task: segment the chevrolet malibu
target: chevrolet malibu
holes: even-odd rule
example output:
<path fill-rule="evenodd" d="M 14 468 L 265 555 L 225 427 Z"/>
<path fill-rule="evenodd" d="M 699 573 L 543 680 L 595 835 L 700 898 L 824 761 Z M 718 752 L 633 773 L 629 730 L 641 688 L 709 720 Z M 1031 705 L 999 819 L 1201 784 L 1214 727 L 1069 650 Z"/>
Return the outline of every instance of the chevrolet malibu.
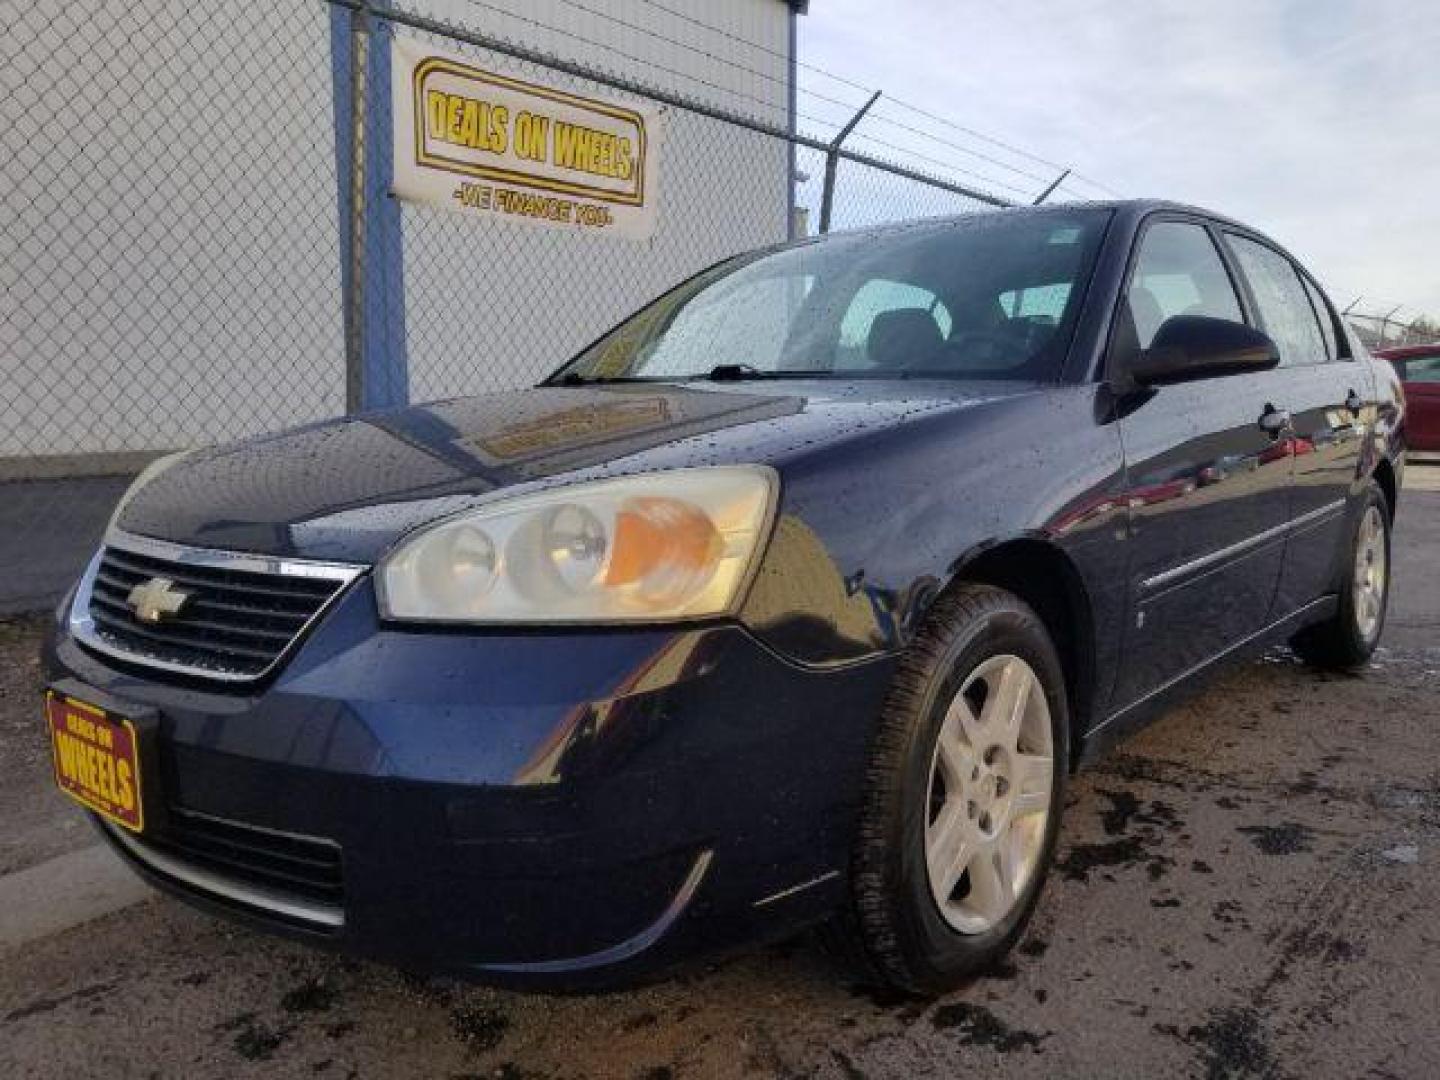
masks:
<path fill-rule="evenodd" d="M 1310 274 L 1266 236 L 1203 210 L 1146 202 L 1003 211 L 819 239 L 743 255 L 705 271 L 637 312 L 535 388 L 360 415 L 157 461 L 131 488 L 58 620 L 44 653 L 56 777 L 130 866 L 160 889 L 253 926 L 413 969 L 540 987 L 604 986 L 660 972 L 683 960 L 820 925 L 870 977 L 913 992 L 939 992 L 997 960 L 1022 934 L 1054 855 L 1067 776 L 1226 659 L 1283 640 L 1316 666 L 1357 667 L 1374 649 L 1386 616 L 1390 533 L 1403 468 L 1404 408 L 1393 367 L 1371 360 Z"/>

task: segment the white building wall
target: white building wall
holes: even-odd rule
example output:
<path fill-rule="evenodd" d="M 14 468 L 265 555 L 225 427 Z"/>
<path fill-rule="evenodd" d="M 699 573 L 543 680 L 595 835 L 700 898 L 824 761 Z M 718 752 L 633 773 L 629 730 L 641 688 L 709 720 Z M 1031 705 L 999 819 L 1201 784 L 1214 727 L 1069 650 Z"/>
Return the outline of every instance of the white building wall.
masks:
<path fill-rule="evenodd" d="M 196 4 L 172 0 L 41 0 L 0 0 L 0 349 L 0 458 L 167 448 L 303 421 L 343 410 L 344 388 L 328 14 L 323 4 Z"/>
<path fill-rule="evenodd" d="M 328 6 L 318 1 L 194 3 L 183 0 L 0 0 L 0 262 L 0 458 L 150 450 L 217 441 L 342 412 L 345 386 Z M 537 227 L 406 206 L 402 212 L 410 397 L 415 400 L 530 382 L 664 287 L 725 255 L 785 236 L 787 151 L 784 143 L 671 109 L 666 112 L 659 180 L 660 226 L 646 243 L 546 231 Z M 405 0 L 400 6 L 785 126 L 789 8 L 780 0 L 662 0 L 663 6 L 724 30 L 716 34 L 641 0 Z M 495 69 L 601 96 L 622 96 L 490 53 L 459 47 Z M 725 35 L 761 44 L 769 53 L 747 47 Z"/>

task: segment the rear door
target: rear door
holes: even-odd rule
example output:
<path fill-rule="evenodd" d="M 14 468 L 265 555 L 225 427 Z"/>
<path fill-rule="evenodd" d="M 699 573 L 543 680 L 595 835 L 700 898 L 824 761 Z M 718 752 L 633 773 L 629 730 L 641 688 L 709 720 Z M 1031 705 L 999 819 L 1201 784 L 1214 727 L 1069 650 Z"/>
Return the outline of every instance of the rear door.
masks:
<path fill-rule="evenodd" d="M 1276 602 L 1276 617 L 1286 615 L 1334 589 L 1347 538 L 1347 508 L 1358 475 L 1365 417 L 1373 414 L 1373 389 L 1367 367 L 1351 358 L 1332 309 L 1318 289 L 1284 253 L 1255 237 L 1226 231 L 1225 238 L 1249 290 L 1261 326 L 1277 343 L 1281 355 L 1277 401 L 1292 414 L 1292 430 L 1289 434 L 1294 462 L 1285 568 Z"/>
<path fill-rule="evenodd" d="M 1114 699 L 1119 707 L 1129 706 L 1266 625 L 1281 569 L 1291 463 L 1289 442 L 1264 430 L 1261 417 L 1280 408 L 1284 379 L 1276 370 L 1187 381 L 1137 393 L 1119 423 L 1125 452 L 1132 541 L 1130 573 L 1131 614 Z M 1148 219 L 1137 242 L 1113 340 L 1112 363 L 1123 364 L 1127 356 L 1149 345 L 1162 321 L 1179 314 L 1246 320 L 1238 288 L 1207 223 L 1180 215 L 1161 215 Z"/>

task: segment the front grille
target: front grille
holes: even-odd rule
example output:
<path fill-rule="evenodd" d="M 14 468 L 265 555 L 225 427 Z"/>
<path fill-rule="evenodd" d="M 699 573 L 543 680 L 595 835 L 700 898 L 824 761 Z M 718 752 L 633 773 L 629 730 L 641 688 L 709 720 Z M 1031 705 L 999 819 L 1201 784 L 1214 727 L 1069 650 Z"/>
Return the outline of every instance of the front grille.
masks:
<path fill-rule="evenodd" d="M 171 807 L 166 825 L 139 838 L 112 826 L 109 831 L 130 855 L 173 882 L 210 898 L 299 925 L 332 930 L 343 926 L 344 894 L 341 848 L 332 840 L 272 830 Z"/>
<path fill-rule="evenodd" d="M 86 594 L 76 599 L 78 608 L 83 600 L 88 621 L 76 628 L 81 641 L 126 660 L 214 678 L 243 680 L 259 678 L 273 667 L 321 611 L 359 571 L 354 568 L 196 551 L 153 544 L 145 551 L 113 544 L 106 545 L 86 582 Z M 152 623 L 139 618 L 129 598 L 137 586 L 162 578 L 188 596 L 179 610 Z"/>

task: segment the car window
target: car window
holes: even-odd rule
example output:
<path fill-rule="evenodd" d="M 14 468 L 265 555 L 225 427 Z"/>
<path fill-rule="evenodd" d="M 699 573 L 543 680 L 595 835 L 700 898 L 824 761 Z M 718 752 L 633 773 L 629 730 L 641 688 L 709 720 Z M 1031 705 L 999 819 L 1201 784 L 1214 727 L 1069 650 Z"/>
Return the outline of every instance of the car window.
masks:
<path fill-rule="evenodd" d="M 1134 322 L 1138 348 L 1149 347 L 1161 324 L 1168 318 L 1181 315 L 1198 315 L 1242 321 L 1242 313 L 1236 293 L 1217 250 L 1207 230 L 1197 224 L 1173 221 L 1161 221 L 1151 226 L 1144 234 L 1127 293 L 1129 310 Z"/>
<path fill-rule="evenodd" d="M 704 379 L 721 366 L 732 370 L 723 377 L 890 378 L 1050 381 L 1060 377 L 1111 211 L 1094 207 L 1054 208 L 1023 214 L 970 215 L 935 223 L 828 237 L 736 257 L 690 279 L 643 308 L 574 358 L 552 381 Z"/>
<path fill-rule="evenodd" d="M 795 310 L 800 307 L 813 284 L 813 275 L 786 278 L 772 277 L 741 281 L 731 290 L 718 290 L 679 310 L 664 336 L 656 338 L 648 350 L 642 350 L 641 362 L 683 375 L 700 375 L 719 363 L 747 365 L 759 369 L 774 367 L 784 348 Z M 726 341 L 724 357 L 716 356 L 715 341 Z"/>
<path fill-rule="evenodd" d="M 1404 367 L 1402 377 L 1406 382 L 1440 383 L 1440 354 L 1433 356 L 1412 356 L 1403 361 Z"/>
<path fill-rule="evenodd" d="M 1325 344 L 1328 360 L 1338 359 L 1338 348 L 1333 315 L 1326 301 L 1315 285 L 1308 278 L 1304 278 L 1303 283 L 1317 318 Z"/>
<path fill-rule="evenodd" d="M 998 299 L 1006 317 L 1011 319 L 1022 318 L 1048 325 L 1057 325 L 1063 313 L 1071 290 L 1071 283 L 1059 283 L 1003 292 Z"/>
<path fill-rule="evenodd" d="M 1279 348 L 1281 366 L 1294 366 L 1324 362 L 1327 357 L 1325 342 L 1309 298 L 1297 272 L 1289 260 L 1274 249 L 1246 237 L 1230 234 L 1229 238 L 1241 267 L 1254 295 L 1262 326 Z"/>
<path fill-rule="evenodd" d="M 834 366 L 836 370 L 864 369 L 873 366 L 867 350 L 867 345 L 877 317 L 887 312 L 915 310 L 927 313 L 933 319 L 942 338 L 948 338 L 953 324 L 949 310 L 933 292 L 917 285 L 886 279 L 873 279 L 863 284 L 854 295 L 841 321 Z"/>

